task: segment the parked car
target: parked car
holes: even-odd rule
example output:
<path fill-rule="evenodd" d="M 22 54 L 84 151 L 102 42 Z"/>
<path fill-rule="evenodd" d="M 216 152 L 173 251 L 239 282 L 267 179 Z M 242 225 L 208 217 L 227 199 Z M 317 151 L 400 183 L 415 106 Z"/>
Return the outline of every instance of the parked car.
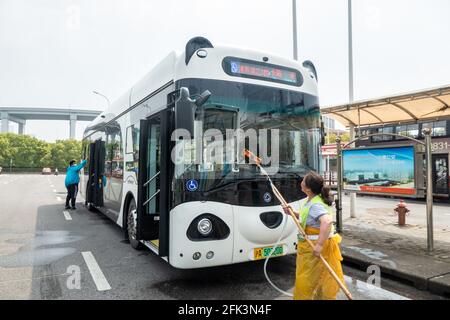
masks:
<path fill-rule="evenodd" d="M 56 168 L 55 167 L 54 174 L 55 175 L 59 175 L 59 170 Z"/>
<path fill-rule="evenodd" d="M 42 171 L 42 175 L 47 175 L 51 174 L 51 168 L 43 168 Z"/>

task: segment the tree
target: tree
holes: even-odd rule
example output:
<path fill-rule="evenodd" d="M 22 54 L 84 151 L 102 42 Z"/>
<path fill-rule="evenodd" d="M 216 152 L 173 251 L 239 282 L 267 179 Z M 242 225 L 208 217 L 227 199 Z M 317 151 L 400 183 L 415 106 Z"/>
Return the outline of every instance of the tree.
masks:
<path fill-rule="evenodd" d="M 20 135 L 12 133 L 0 134 L 0 166 L 8 167 L 12 158 L 15 168 L 35 168 L 50 167 L 62 169 L 68 166 L 68 162 L 73 159 L 79 160 L 81 156 L 81 142 L 74 140 L 59 140 L 54 143 L 49 143 L 27 135 Z"/>
<path fill-rule="evenodd" d="M 71 160 L 75 160 L 78 161 L 81 157 L 81 142 L 76 140 L 57 140 L 52 146 L 51 150 L 51 154 L 52 166 L 55 168 L 66 168 Z"/>
<path fill-rule="evenodd" d="M 0 135 L 0 164 L 5 163 L 10 159 L 10 148 L 9 139 L 7 139 L 4 135 Z"/>
<path fill-rule="evenodd" d="M 337 137 L 336 133 L 330 132 L 332 133 L 328 133 L 325 139 L 327 145 L 328 144 L 335 144 L 336 142 L 336 137 Z M 347 143 L 345 142 L 350 142 L 350 136 L 348 132 L 346 132 L 340 135 L 341 139 L 341 142 Z"/>

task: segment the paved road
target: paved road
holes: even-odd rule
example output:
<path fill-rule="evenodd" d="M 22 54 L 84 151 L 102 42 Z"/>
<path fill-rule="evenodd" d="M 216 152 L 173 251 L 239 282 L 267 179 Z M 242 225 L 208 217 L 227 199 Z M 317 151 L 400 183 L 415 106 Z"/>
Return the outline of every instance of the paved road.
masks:
<path fill-rule="evenodd" d="M 18 175 L 0 175 L 0 299 L 286 299 L 268 285 L 263 274 L 263 262 L 248 263 L 198 270 L 180 270 L 172 267 L 148 250 L 134 251 L 124 239 L 121 229 L 101 214 L 87 211 L 78 198 L 78 210 L 63 214 L 65 191 L 63 184 L 64 176 Z M 369 275 L 358 270 L 346 267 L 347 280 L 354 297 L 358 299 L 400 299 L 405 297 L 416 299 L 434 299 L 438 297 L 383 279 L 382 283 L 388 290 L 367 286 L 364 281 Z M 288 290 L 292 288 L 295 268 L 294 256 L 272 259 L 269 263 L 269 273 L 273 281 L 282 288 Z M 80 281 L 77 289 L 77 276 Z"/>

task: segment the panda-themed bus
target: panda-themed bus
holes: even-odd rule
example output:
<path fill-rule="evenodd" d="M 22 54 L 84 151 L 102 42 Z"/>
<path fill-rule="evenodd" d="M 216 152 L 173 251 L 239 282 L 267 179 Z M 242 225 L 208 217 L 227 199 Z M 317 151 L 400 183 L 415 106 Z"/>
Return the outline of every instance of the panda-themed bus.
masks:
<path fill-rule="evenodd" d="M 81 175 L 80 190 L 89 209 L 97 208 L 121 227 L 133 248 L 147 247 L 176 268 L 198 268 L 236 263 L 266 258 L 284 230 L 281 241 L 274 254 L 283 255 L 296 253 L 297 233 L 295 224 L 284 214 L 267 181 L 255 165 L 243 158 L 241 149 L 247 147 L 256 154 L 261 154 L 265 143 L 271 154 L 277 151 L 276 169 L 270 173 L 272 180 L 292 206 L 298 209 L 299 203 L 305 196 L 300 189 L 301 178 L 311 170 L 319 171 L 320 151 L 323 134 L 317 91 L 317 75 L 313 64 L 308 61 L 302 63 L 262 52 L 223 46 L 214 46 L 205 38 L 197 37 L 190 40 L 182 54 L 171 53 L 86 128 L 83 139 L 83 157 L 88 163 Z M 208 143 L 208 129 L 224 137 L 231 130 L 244 133 L 239 138 L 243 145 L 236 143 L 225 146 L 227 161 L 217 161 L 223 155 L 216 151 L 214 157 L 204 156 Z M 258 137 L 252 145 L 249 132 L 254 132 Z M 262 134 L 269 138 L 263 144 Z M 216 134 L 213 143 L 220 142 Z"/>

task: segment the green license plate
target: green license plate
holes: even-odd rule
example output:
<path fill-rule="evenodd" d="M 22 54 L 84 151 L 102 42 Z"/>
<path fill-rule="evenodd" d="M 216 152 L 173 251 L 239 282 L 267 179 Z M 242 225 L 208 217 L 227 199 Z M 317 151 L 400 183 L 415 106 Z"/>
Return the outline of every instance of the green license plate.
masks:
<path fill-rule="evenodd" d="M 264 247 L 262 248 L 255 248 L 254 251 L 254 260 L 258 260 L 267 258 L 270 254 L 273 248 L 274 247 Z M 272 257 L 279 256 L 283 255 L 283 246 L 281 245 L 279 246 L 277 246 L 272 254 Z"/>

